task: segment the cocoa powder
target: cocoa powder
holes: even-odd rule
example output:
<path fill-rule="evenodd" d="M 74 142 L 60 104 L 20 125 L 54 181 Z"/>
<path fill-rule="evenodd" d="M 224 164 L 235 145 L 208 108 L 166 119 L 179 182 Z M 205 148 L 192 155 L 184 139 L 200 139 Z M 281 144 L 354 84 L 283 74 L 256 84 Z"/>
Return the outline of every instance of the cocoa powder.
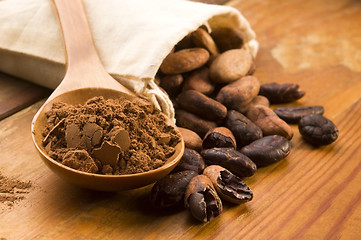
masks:
<path fill-rule="evenodd" d="M 9 178 L 5 176 L 0 172 L 0 205 L 4 204 L 8 206 L 8 207 L 12 207 L 16 202 L 25 198 L 25 194 L 30 192 L 28 190 L 32 185 L 31 181 L 26 182 L 20 181 L 16 179 Z"/>
<path fill-rule="evenodd" d="M 165 116 L 158 111 L 148 102 L 142 99 L 128 100 L 124 98 L 106 100 L 102 97 L 95 97 L 90 99 L 83 105 L 71 105 L 59 102 L 54 104 L 51 110 L 47 114 L 47 125 L 43 132 L 44 139 L 43 143 L 46 151 L 51 158 L 62 163 L 67 166 L 77 170 L 92 173 L 117 175 L 139 173 L 155 169 L 163 165 L 175 152 L 175 147 L 180 140 L 180 136 L 173 127 L 167 124 Z"/>

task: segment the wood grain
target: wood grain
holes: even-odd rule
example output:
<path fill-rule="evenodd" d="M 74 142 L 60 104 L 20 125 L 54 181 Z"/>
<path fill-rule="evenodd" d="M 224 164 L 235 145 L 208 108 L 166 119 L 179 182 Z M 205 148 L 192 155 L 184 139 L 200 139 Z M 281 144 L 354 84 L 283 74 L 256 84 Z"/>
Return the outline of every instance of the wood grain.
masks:
<path fill-rule="evenodd" d="M 50 94 L 50 90 L 22 80 L 5 74 L 0 72 L 0 120 L 1 120 L 22 109 L 29 106 Z"/>
<path fill-rule="evenodd" d="M 195 2 L 200 2 L 204 3 L 213 4 L 221 5 L 224 4 L 230 0 L 191 0 Z"/>
<path fill-rule="evenodd" d="M 118 193 L 102 193 L 76 188 L 62 181 L 45 167 L 32 144 L 30 130 L 30 122 L 42 101 L 11 116 L 0 122 L 0 170 L 4 175 L 24 181 L 31 180 L 33 186 L 25 197 L 11 208 L 0 206 L 0 238 L 17 239 L 223 239 L 361 239 L 361 233 L 361 101 L 361 62 L 359 58 L 361 46 L 361 2 L 357 0 L 328 1 L 324 0 L 306 1 L 257 0 L 249 1 L 234 0 L 228 3 L 240 10 L 250 22 L 256 33 L 261 47 L 256 60 L 258 68 L 255 75 L 263 82 L 296 82 L 306 91 L 306 96 L 294 104 L 301 105 L 321 104 L 325 106 L 325 116 L 331 119 L 339 128 L 339 139 L 331 145 L 319 148 L 313 148 L 303 141 L 296 127 L 292 125 L 295 135 L 292 140 L 293 148 L 289 156 L 278 163 L 258 170 L 255 175 L 245 180 L 254 192 L 254 199 L 247 204 L 235 205 L 225 204 L 224 211 L 220 216 L 205 224 L 200 224 L 191 218 L 187 211 L 164 213 L 150 209 L 148 199 L 150 187 Z"/>

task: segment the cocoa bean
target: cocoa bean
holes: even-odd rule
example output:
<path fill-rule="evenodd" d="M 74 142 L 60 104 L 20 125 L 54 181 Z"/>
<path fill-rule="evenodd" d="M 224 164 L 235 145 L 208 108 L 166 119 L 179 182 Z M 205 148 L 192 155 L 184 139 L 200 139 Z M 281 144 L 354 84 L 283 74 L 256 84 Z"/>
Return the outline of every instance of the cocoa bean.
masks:
<path fill-rule="evenodd" d="M 305 95 L 305 91 L 299 89 L 299 85 L 298 84 L 288 83 L 281 84 L 275 83 L 267 83 L 269 84 L 265 84 L 261 85 L 259 94 L 264 96 L 268 98 L 271 104 L 287 103 L 290 102 L 295 101 L 301 98 Z"/>
<path fill-rule="evenodd" d="M 185 206 L 190 212 L 194 218 L 202 222 L 206 222 L 209 221 L 220 214 L 222 212 L 223 208 L 221 200 L 217 194 L 210 179 L 204 175 L 198 175 L 193 178 L 188 185 L 186 191 L 184 200 L 185 202 Z"/>
<path fill-rule="evenodd" d="M 244 41 L 244 36 L 243 32 L 239 29 L 235 28 L 221 27 L 223 28 L 216 28 L 212 30 L 211 35 L 211 36 L 215 42 L 220 51 L 223 52 L 232 49 L 242 48 Z"/>
<path fill-rule="evenodd" d="M 169 95 L 170 96 L 174 96 L 178 95 L 181 91 L 181 87 L 183 82 L 183 76 L 180 74 L 173 74 L 171 75 L 165 75 L 160 81 L 160 85 Z"/>
<path fill-rule="evenodd" d="M 251 66 L 247 74 L 245 75 L 253 75 L 255 72 L 257 67 L 254 58 Z"/>
<path fill-rule="evenodd" d="M 201 154 L 205 161 L 209 165 L 219 165 L 226 168 L 234 174 L 241 178 L 246 177 L 250 177 L 256 172 L 257 168 L 255 163 L 245 155 L 236 150 L 229 148 L 213 148 L 209 149 L 201 150 Z"/>
<path fill-rule="evenodd" d="M 234 136 L 235 136 L 238 147 L 242 147 L 249 144 L 254 141 L 261 138 L 263 135 L 261 128 L 260 128 L 245 116 L 237 111 L 233 110 L 229 110 L 226 117 L 225 122 L 225 126 L 229 129 L 230 129 Z"/>
<path fill-rule="evenodd" d="M 195 114 L 209 120 L 215 120 L 213 121 L 221 120 L 225 117 L 227 113 L 227 109 L 224 105 L 217 101 L 197 91 L 193 90 L 187 90 L 179 94 L 176 99 L 179 107 Z"/>
<path fill-rule="evenodd" d="M 235 138 L 232 133 L 228 128 L 222 127 L 218 127 L 212 129 L 208 131 L 203 140 L 203 144 L 202 145 L 203 149 L 214 148 L 214 147 L 223 148 L 231 148 L 236 149 L 236 142 Z"/>
<path fill-rule="evenodd" d="M 187 187 L 192 178 L 198 175 L 198 173 L 194 171 L 186 170 L 188 171 L 184 171 L 170 174 L 157 181 L 153 186 L 151 190 L 150 197 L 150 201 L 153 207 L 156 208 L 161 209 L 180 208 L 184 206 L 184 198 Z"/>
<path fill-rule="evenodd" d="M 203 119 L 199 117 L 194 114 L 181 109 L 177 109 L 175 112 L 176 117 L 177 121 L 176 124 L 181 127 L 189 129 L 195 132 L 202 138 L 203 138 L 208 131 L 213 128 L 217 127 L 217 125 L 215 122 Z"/>
<path fill-rule="evenodd" d="M 225 105 L 227 108 L 236 110 L 243 113 L 246 112 L 251 102 L 257 95 L 259 91 L 260 85 L 259 81 L 256 77 L 252 76 L 246 76 L 223 87 L 216 96 L 216 100 Z"/>
<path fill-rule="evenodd" d="M 301 118 L 298 125 L 299 131 L 303 138 L 309 143 L 316 147 L 330 144 L 335 141 L 338 137 L 338 129 L 334 123 L 330 120 L 323 116 L 318 114 L 311 114 Z"/>
<path fill-rule="evenodd" d="M 289 155 L 291 148 L 291 143 L 285 138 L 281 136 L 277 135 L 273 135 L 271 136 L 267 136 L 257 140 L 246 146 L 241 149 L 240 151 L 251 159 L 257 166 L 257 168 L 263 167 L 274 163 L 279 161 Z"/>
<path fill-rule="evenodd" d="M 215 42 L 214 41 L 207 31 L 201 28 L 198 28 L 197 30 L 191 33 L 191 37 L 194 44 L 194 45 L 198 47 L 207 49 L 211 55 L 218 55 L 219 53 L 218 49 Z"/>
<path fill-rule="evenodd" d="M 177 52 L 171 53 L 164 59 L 159 69 L 165 74 L 175 74 L 188 72 L 203 66 L 209 59 L 209 55 L 208 51 L 202 48 L 192 48 L 188 49 L 184 49 Z"/>
<path fill-rule="evenodd" d="M 195 150 L 198 152 L 200 152 L 202 148 L 202 140 L 199 135 L 195 132 L 189 129 L 178 127 L 178 129 L 182 136 L 185 144 L 185 147 L 188 148 Z"/>
<path fill-rule="evenodd" d="M 174 169 L 173 172 L 179 172 L 187 170 L 190 170 L 198 172 L 200 174 L 202 173 L 206 166 L 206 165 L 203 158 L 202 157 L 198 152 L 192 149 L 186 148 L 185 147 L 184 153 L 180 161 Z"/>
<path fill-rule="evenodd" d="M 256 95 L 258 96 L 254 97 L 248 106 L 249 109 L 252 106 L 258 105 L 262 105 L 269 108 L 270 104 L 269 100 L 265 97 L 261 95 Z"/>
<path fill-rule="evenodd" d="M 274 112 L 282 119 L 288 123 L 298 123 L 301 118 L 308 115 L 313 114 L 317 114 L 322 115 L 324 112 L 324 108 L 321 106 L 286 106 L 284 107 L 279 107 L 274 109 Z"/>
<path fill-rule="evenodd" d="M 192 40 L 191 33 L 189 33 L 189 34 L 185 36 L 182 40 L 177 43 L 174 48 L 176 52 L 177 51 L 181 51 L 180 50 L 193 48 L 195 47 Z"/>
<path fill-rule="evenodd" d="M 212 81 L 216 83 L 229 83 L 234 81 L 246 75 L 249 71 L 253 62 L 252 55 L 247 51 L 243 49 L 233 49 L 225 52 L 217 56 L 214 60 L 210 66 L 209 74 Z"/>
<path fill-rule="evenodd" d="M 218 165 L 211 165 L 206 167 L 203 173 L 205 175 L 211 180 L 216 191 L 220 198 L 224 200 L 228 201 L 232 203 L 239 204 L 252 200 L 253 196 L 253 192 L 252 192 L 244 181 L 226 169 Z"/>
<path fill-rule="evenodd" d="M 204 94 L 208 96 L 212 94 L 214 92 L 215 88 L 214 84 L 209 78 L 209 70 L 207 67 L 203 67 L 195 70 L 191 73 L 184 79 L 183 90 L 195 90 Z"/>
<path fill-rule="evenodd" d="M 273 111 L 273 110 L 267 107 L 260 105 L 255 105 L 257 106 L 253 106 L 248 110 L 247 115 L 247 117 L 259 127 L 261 128 L 264 136 L 271 135 L 279 135 L 284 137 L 290 140 L 293 136 L 293 132 L 290 126 L 276 115 Z"/>

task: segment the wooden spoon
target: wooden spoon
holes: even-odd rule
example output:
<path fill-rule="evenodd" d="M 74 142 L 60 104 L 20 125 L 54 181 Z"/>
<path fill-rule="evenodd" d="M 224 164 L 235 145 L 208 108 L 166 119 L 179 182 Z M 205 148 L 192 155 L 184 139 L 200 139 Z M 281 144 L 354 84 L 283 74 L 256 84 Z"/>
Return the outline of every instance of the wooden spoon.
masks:
<path fill-rule="evenodd" d="M 32 139 L 40 155 L 47 166 L 63 179 L 71 183 L 79 186 L 96 190 L 109 191 L 115 191 L 132 189 L 144 186 L 154 182 L 166 175 L 176 166 L 182 156 L 184 149 L 184 144 L 183 140 L 177 145 L 175 154 L 161 167 L 147 172 L 134 174 L 122 175 L 108 175 L 94 174 L 78 171 L 68 167 L 50 158 L 47 154 L 42 143 L 43 137 L 42 132 L 46 124 L 46 117 L 45 113 L 51 109 L 54 102 L 64 102 L 70 104 L 83 104 L 89 99 L 96 96 L 102 96 L 106 99 L 124 97 L 128 99 L 133 99 L 137 97 L 135 94 L 123 86 L 115 80 L 107 73 L 102 64 L 95 48 L 83 5 L 81 0 L 53 0 L 58 13 L 58 17 L 62 28 L 66 54 L 66 63 L 67 67 L 65 76 L 62 82 L 55 90 L 36 114 L 32 122 Z M 168 119 L 168 123 L 178 131 L 172 121 Z"/>

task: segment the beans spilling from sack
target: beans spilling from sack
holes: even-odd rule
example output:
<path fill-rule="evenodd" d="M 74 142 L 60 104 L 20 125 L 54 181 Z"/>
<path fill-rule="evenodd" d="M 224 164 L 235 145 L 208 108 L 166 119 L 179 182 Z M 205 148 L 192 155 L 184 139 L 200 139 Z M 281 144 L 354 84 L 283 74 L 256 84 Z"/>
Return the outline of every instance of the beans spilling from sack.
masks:
<path fill-rule="evenodd" d="M 153 207 L 161 209 L 187 208 L 195 219 L 205 223 L 223 212 L 222 201 L 240 204 L 252 200 L 253 192 L 242 179 L 255 175 L 257 168 L 264 167 L 284 159 L 290 154 L 293 131 L 289 124 L 298 124 L 300 133 L 307 142 L 315 146 L 331 144 L 338 136 L 338 129 L 332 122 L 323 116 L 324 110 L 322 106 L 290 106 L 271 109 L 270 104 L 290 103 L 303 97 L 305 93 L 297 84 L 289 83 L 284 84 L 272 83 L 262 84 L 253 74 L 256 68 L 252 55 L 243 48 L 244 38 L 240 30 L 232 28 L 218 28 L 209 33 L 202 27 L 185 37 L 163 61 L 156 79 L 159 86 L 167 92 L 174 104 L 176 111 L 176 122 L 184 139 L 186 147 L 183 157 L 172 173 L 155 183 L 151 191 L 150 197 Z"/>

